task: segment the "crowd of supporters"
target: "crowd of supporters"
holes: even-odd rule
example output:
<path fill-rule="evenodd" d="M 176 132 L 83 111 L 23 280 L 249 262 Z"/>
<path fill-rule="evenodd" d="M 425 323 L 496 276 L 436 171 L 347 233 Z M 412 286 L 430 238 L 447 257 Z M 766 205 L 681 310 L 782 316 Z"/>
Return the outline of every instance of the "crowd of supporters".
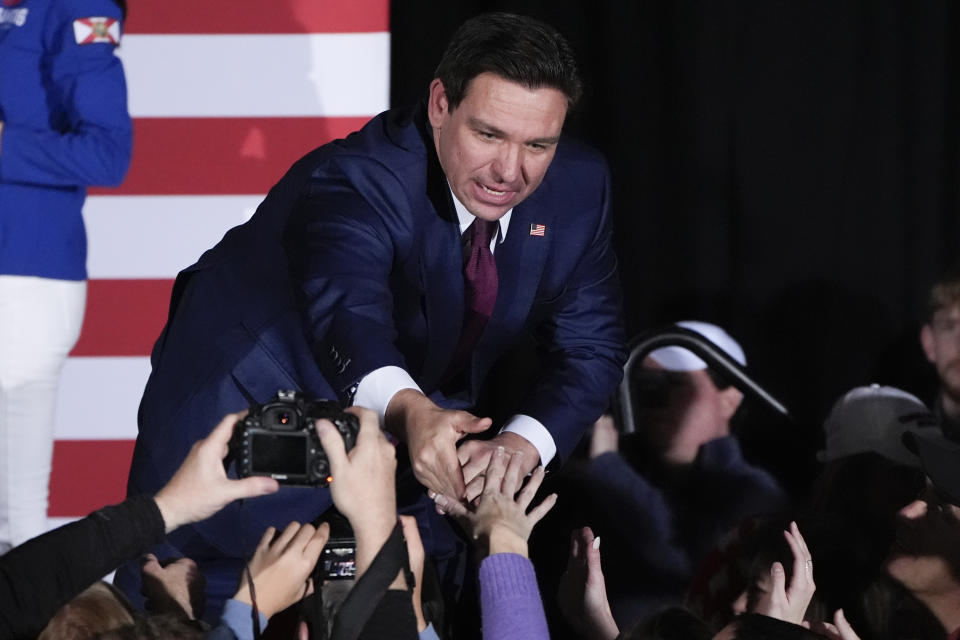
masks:
<path fill-rule="evenodd" d="M 155 495 L 135 497 L 24 543 L 0 557 L 0 638 L 455 638 L 675 638 L 955 638 L 960 631 L 960 449 L 920 399 L 898 389 L 873 385 L 856 388 L 839 398 L 825 421 L 820 473 L 805 504 L 791 502 L 770 473 L 744 461 L 729 423 L 743 397 L 692 352 L 668 346 L 648 355 L 636 395 L 644 400 L 638 433 L 621 435 L 610 416 L 597 421 L 583 456 L 561 473 L 580 486 L 593 508 L 566 518 L 549 518 L 533 540 L 569 540 L 568 557 L 536 558 L 539 564 L 566 565 L 561 575 L 530 560 L 530 533 L 559 500 L 556 492 L 543 496 L 544 469 L 525 476 L 519 458 L 500 448 L 489 460 L 480 497 L 470 503 L 440 494 L 435 507 L 458 522 L 464 537 L 474 542 L 473 588 L 454 594 L 433 573 L 414 518 L 397 513 L 396 452 L 372 412 L 351 408 L 361 424 L 355 446 L 347 452 L 341 434 L 326 420 L 315 425 L 331 467 L 331 490 L 336 510 L 347 520 L 355 540 L 354 579 L 322 581 L 314 571 L 331 534 L 330 525 L 292 522 L 282 531 L 267 529 L 216 626 L 203 622 L 203 577 L 189 558 L 157 558 L 144 552 L 179 526 L 205 519 L 232 501 L 276 492 L 277 482 L 268 477 L 229 478 L 222 462 L 239 415 L 228 415 L 205 440 L 198 442 L 171 481 Z M 147 612 L 138 611 L 101 578 L 121 563 L 141 557 Z M 943 326 L 960 307 L 960 281 L 937 285 L 927 333 Z M 702 334 L 744 366 L 746 357 L 734 339 L 713 324 L 690 322 L 681 325 Z M 936 413 L 951 407 L 950 367 L 941 367 L 942 396 Z M 589 526 L 561 529 L 578 518 L 597 517 Z"/>

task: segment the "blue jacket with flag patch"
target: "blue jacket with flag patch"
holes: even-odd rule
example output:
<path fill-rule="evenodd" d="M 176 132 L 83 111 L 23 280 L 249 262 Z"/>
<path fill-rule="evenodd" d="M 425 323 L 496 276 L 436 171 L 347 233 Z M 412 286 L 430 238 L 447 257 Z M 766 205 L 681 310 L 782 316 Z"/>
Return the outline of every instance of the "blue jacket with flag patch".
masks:
<path fill-rule="evenodd" d="M 0 169 L 0 273 L 72 280 L 86 279 L 86 237 L 81 212 L 88 185 L 115 185 L 121 182 L 129 165 L 132 143 L 132 129 L 126 102 L 126 85 L 120 60 L 113 54 L 120 37 L 121 9 L 111 0 L 2 0 L 0 7 Z"/>

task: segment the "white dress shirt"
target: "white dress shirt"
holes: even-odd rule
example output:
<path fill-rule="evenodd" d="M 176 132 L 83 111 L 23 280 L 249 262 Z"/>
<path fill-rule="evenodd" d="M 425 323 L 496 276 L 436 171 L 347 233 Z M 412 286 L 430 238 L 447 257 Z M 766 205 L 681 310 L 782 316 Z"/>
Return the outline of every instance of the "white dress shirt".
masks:
<path fill-rule="evenodd" d="M 423 392 L 407 371 L 397 366 L 385 366 L 370 372 L 359 383 L 352 404 L 370 409 L 377 413 L 382 425 L 388 404 L 395 394 L 404 389 L 413 389 Z M 512 417 L 500 431 L 516 433 L 531 443 L 538 451 L 541 463 L 544 467 L 551 461 L 556 453 L 556 447 L 553 437 L 543 424 L 531 416 L 519 414 Z M 475 218 L 456 197 L 451 191 L 459 223 L 461 235 L 470 227 Z M 491 240 L 491 252 L 495 253 L 497 245 L 505 239 L 512 213 L 512 208 L 499 219 L 499 232 Z"/>

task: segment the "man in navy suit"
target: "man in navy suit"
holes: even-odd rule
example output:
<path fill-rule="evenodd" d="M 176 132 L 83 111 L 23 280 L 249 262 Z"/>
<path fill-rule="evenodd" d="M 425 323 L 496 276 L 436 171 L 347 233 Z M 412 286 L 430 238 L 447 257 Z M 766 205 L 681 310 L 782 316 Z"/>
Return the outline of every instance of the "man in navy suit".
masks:
<path fill-rule="evenodd" d="M 190 448 L 221 415 L 289 388 L 375 409 L 389 432 L 406 445 L 418 489 L 399 498 L 418 514 L 426 548 L 434 554 L 452 553 L 424 490 L 467 501 L 480 494 L 487 461 L 499 445 L 523 458 L 525 472 L 569 456 L 586 427 L 605 409 L 625 361 L 616 262 L 611 245 L 609 174 L 601 155 L 560 135 L 565 116 L 582 91 L 570 46 L 555 30 L 529 18 L 491 13 L 464 23 L 444 55 L 424 106 L 382 113 L 358 132 L 313 151 L 298 162 L 272 190 L 249 222 L 236 228 L 176 279 L 166 328 L 154 348 L 151 374 L 140 409 L 140 430 L 130 476 L 129 493 L 151 492 L 167 480 Z M 284 488 L 277 495 L 238 503 L 215 518 L 173 535 L 166 553 L 193 557 L 207 576 L 209 597 L 231 593 L 241 565 L 267 526 L 313 519 L 331 504 L 328 490 Z M 491 429 L 491 420 L 470 413 L 493 364 L 532 335 L 540 348 L 542 371 L 513 416 L 491 438 L 462 439 Z M 120 572 L 117 581 L 135 593 L 133 572 Z"/>

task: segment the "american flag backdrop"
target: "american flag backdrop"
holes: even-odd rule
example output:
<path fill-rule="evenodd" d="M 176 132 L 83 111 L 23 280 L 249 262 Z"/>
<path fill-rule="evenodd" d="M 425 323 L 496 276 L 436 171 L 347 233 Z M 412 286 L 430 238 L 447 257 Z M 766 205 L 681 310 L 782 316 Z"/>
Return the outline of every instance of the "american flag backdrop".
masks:
<path fill-rule="evenodd" d="M 121 188 L 91 190 L 84 211 L 89 243 L 87 307 L 81 337 L 63 369 L 59 392 L 49 514 L 52 526 L 123 499 L 136 430 L 137 407 L 149 372 L 149 352 L 165 321 L 174 276 L 220 239 L 226 230 L 248 219 L 270 186 L 306 151 L 356 129 L 389 105 L 389 0 L 128 0 L 129 14 L 117 53 L 123 59 L 128 87 L 129 110 L 134 119 L 134 155 L 129 173 Z"/>

